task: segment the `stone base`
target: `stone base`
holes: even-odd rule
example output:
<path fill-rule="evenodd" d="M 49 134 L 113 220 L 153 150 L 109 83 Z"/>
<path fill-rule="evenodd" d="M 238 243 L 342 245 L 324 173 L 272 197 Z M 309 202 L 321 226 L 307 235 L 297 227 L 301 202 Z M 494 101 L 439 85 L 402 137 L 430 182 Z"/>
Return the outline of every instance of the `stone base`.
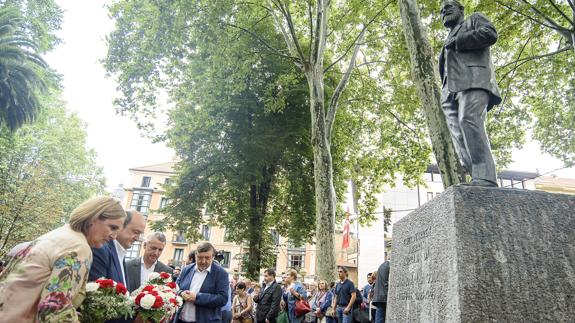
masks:
<path fill-rule="evenodd" d="M 442 194 L 393 225 L 393 245 L 386 322 L 474 322 L 575 322 L 575 196 L 524 190 L 457 186 L 449 188 Z"/>

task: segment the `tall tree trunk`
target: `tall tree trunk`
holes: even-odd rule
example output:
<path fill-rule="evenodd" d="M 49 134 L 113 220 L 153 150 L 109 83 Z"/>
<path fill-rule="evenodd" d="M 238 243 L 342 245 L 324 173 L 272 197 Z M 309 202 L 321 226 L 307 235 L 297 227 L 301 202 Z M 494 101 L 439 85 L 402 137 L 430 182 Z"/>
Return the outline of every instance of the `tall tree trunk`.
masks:
<path fill-rule="evenodd" d="M 312 133 L 312 143 L 314 158 L 314 175 L 316 206 L 316 278 L 321 280 L 332 281 L 335 279 L 335 250 L 334 245 L 335 223 L 335 209 L 336 199 L 333 178 L 333 170 L 330 141 L 327 135 L 325 112 L 323 66 L 308 74 L 308 82 L 310 90 L 310 106 Z"/>
<path fill-rule="evenodd" d="M 251 279 L 259 280 L 259 272 L 261 261 L 262 228 L 263 220 L 258 203 L 258 185 L 253 183 L 250 187 L 250 211 L 248 232 L 249 246 L 249 250 L 248 261 L 246 267 L 246 276 Z"/>
<path fill-rule="evenodd" d="M 405 38 L 410 55 L 412 72 L 412 77 L 417 87 L 424 110 L 434 153 L 442 178 L 443 184 L 445 188 L 464 181 L 464 177 L 449 131 L 445 117 L 442 111 L 440 99 L 441 95 L 440 83 L 432 48 L 430 44 L 425 26 L 422 24 L 416 0 L 398 0 Z"/>
<path fill-rule="evenodd" d="M 248 233 L 250 250 L 246 270 L 246 276 L 251 279 L 257 281 L 259 280 L 262 258 L 262 250 L 264 246 L 264 239 L 263 235 L 264 231 L 264 221 L 267 211 L 269 196 L 273 177 L 275 173 L 275 166 L 267 166 L 262 169 L 263 180 L 258 184 L 254 184 L 250 186 L 250 213 Z"/>

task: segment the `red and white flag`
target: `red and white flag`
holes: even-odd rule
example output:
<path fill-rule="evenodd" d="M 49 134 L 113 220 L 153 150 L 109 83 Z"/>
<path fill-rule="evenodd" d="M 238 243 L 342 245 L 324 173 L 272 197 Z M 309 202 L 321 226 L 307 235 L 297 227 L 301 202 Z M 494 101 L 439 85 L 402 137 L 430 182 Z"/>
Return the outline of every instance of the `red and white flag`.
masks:
<path fill-rule="evenodd" d="M 342 245 L 342 249 L 345 249 L 349 247 L 349 239 L 350 223 L 349 218 L 350 214 L 349 211 L 349 207 L 346 213 L 346 218 L 343 229 L 343 236 Z"/>

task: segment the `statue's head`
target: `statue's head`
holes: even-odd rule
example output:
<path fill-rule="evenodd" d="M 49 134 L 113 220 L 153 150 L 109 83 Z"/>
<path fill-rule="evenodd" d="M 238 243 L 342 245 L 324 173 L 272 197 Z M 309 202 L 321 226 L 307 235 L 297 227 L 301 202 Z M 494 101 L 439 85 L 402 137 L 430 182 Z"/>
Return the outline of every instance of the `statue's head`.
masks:
<path fill-rule="evenodd" d="M 459 23 L 459 22 L 463 20 L 464 16 L 464 7 L 459 1 L 455 0 L 443 0 L 440 11 L 442 21 L 445 27 L 452 27 Z"/>

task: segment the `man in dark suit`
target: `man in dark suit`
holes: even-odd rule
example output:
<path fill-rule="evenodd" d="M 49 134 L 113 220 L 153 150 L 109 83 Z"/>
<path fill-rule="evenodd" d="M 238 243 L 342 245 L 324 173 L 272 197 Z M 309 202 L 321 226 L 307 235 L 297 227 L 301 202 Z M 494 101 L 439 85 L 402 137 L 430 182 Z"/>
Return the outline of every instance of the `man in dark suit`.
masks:
<path fill-rule="evenodd" d="M 389 281 L 390 265 L 390 261 L 384 261 L 378 269 L 374 287 L 374 291 L 373 296 L 372 303 L 376 308 L 375 319 L 375 323 L 384 323 L 386 314 L 386 307 L 388 292 Z"/>
<path fill-rule="evenodd" d="M 166 244 L 166 236 L 162 233 L 157 232 L 149 235 L 144 243 L 144 255 L 126 262 L 126 269 L 128 276 L 127 287 L 130 293 L 146 283 L 148 279 L 148 275 L 153 272 L 158 272 L 156 273 L 165 272 L 171 274 L 173 273 L 173 269 L 158 260 L 161 255 Z"/>
<path fill-rule="evenodd" d="M 130 249 L 134 242 L 138 241 L 144 232 L 146 224 L 146 219 L 141 213 L 131 210 L 127 210 L 123 228 L 119 232 L 116 239 L 107 243 L 100 249 L 92 248 L 93 258 L 93 262 L 89 274 L 89 281 L 93 281 L 101 277 L 108 278 L 121 283 L 128 287 L 126 284 L 129 278 L 124 262 L 124 258 L 128 249 Z M 107 321 L 107 323 L 125 323 L 132 322 L 132 319 L 127 319 L 120 318 Z"/>
<path fill-rule="evenodd" d="M 495 165 L 485 127 L 485 120 L 487 112 L 495 105 L 499 104 L 501 100 L 490 55 L 490 46 L 496 43 L 498 35 L 495 28 L 485 16 L 479 13 L 474 13 L 464 20 L 464 7 L 456 0 L 444 0 L 440 12 L 443 23 L 450 31 L 439 58 L 439 70 L 442 82 L 442 93 L 441 98 L 442 106 L 456 151 L 463 166 L 467 172 L 471 172 L 472 180 L 468 185 L 477 186 L 497 187 Z"/>
<path fill-rule="evenodd" d="M 196 264 L 185 266 L 179 277 L 177 283 L 181 291 L 180 293 L 185 303 L 175 317 L 175 323 L 187 322 L 202 323 L 222 323 L 221 307 L 227 304 L 229 288 L 229 280 L 228 273 L 221 267 L 213 261 L 216 250 L 210 242 L 204 242 L 197 247 L 196 254 Z"/>
<path fill-rule="evenodd" d="M 126 273 L 124 265 L 124 258 L 128 249 L 131 247 L 134 242 L 139 240 L 140 236 L 145 231 L 146 221 L 142 214 L 136 211 L 128 210 L 126 218 L 124 222 L 124 226 L 117 236 L 116 240 L 110 241 L 101 248 L 92 248 L 93 258 L 93 262 L 89 274 L 89 281 L 94 281 L 97 279 L 104 277 L 126 285 Z"/>
<path fill-rule="evenodd" d="M 254 301 L 258 304 L 256 308 L 256 319 L 257 323 L 275 323 L 280 309 L 280 304 L 282 296 L 282 290 L 280 285 L 276 281 L 276 272 L 272 269 L 268 269 L 264 271 L 264 284 L 261 289 L 259 294 L 254 296 Z"/>

